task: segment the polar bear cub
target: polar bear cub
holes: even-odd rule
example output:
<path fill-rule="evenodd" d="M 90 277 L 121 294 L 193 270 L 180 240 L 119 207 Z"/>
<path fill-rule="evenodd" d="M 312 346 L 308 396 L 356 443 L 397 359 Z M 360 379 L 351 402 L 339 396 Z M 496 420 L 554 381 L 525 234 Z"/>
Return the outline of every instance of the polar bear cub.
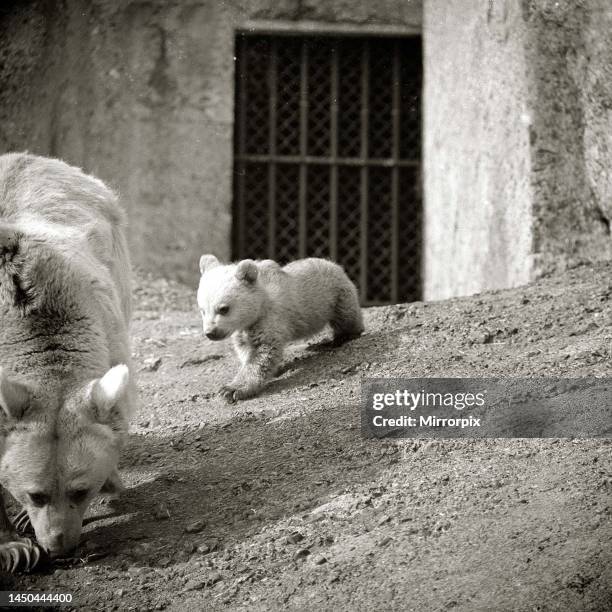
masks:
<path fill-rule="evenodd" d="M 256 395 L 268 379 L 275 375 L 282 360 L 283 348 L 290 342 L 316 334 L 329 324 L 333 330 L 335 346 L 360 336 L 364 329 L 363 321 L 356 288 L 340 266 L 328 260 L 313 258 L 298 260 L 282 267 L 272 260 L 255 261 L 250 259 L 227 265 L 221 264 L 213 254 L 201 256 L 200 263 L 201 276 L 197 298 L 202 317 L 204 334 L 211 340 L 222 340 L 231 335 L 242 366 L 231 383 L 221 388 L 220 394 L 230 403 Z"/>

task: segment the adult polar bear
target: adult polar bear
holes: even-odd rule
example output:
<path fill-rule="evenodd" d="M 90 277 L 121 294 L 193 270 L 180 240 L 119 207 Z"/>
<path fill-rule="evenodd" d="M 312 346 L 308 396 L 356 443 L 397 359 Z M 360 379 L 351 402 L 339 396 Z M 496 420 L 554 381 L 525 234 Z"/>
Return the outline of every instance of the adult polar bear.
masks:
<path fill-rule="evenodd" d="M 102 490 L 116 489 L 120 484 L 116 470 L 135 396 L 129 369 L 130 267 L 124 231 L 124 216 L 113 193 L 102 182 L 61 161 L 25 154 L 7 154 L 0 157 L 0 482 L 26 510 L 40 546 L 52 557 L 67 553 L 78 545 L 84 513 L 91 500 Z M 18 536 L 9 520 L 0 494 L 0 570 L 30 569 L 38 563 L 42 551 L 28 539 Z"/>

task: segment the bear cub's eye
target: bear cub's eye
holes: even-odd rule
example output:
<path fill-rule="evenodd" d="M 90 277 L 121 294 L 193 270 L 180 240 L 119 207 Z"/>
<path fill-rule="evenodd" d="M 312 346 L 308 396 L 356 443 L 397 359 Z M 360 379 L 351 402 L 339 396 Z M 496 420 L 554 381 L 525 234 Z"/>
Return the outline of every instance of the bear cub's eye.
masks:
<path fill-rule="evenodd" d="M 223 316 L 228 314 L 229 310 L 229 306 L 225 305 L 224 306 L 220 306 L 217 310 L 217 312 L 218 314 Z"/>
<path fill-rule="evenodd" d="M 50 502 L 50 496 L 44 493 L 40 492 L 33 493 L 29 493 L 30 500 L 34 506 L 39 507 L 43 507 Z"/>

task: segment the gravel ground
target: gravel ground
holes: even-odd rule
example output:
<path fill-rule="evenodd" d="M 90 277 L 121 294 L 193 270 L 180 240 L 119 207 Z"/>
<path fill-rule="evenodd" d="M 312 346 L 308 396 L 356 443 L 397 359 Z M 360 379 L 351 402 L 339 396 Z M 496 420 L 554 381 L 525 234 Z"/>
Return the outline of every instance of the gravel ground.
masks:
<path fill-rule="evenodd" d="M 48 573 L 15 578 L 15 588 L 73 592 L 79 610 L 531 610 L 612 610 L 611 448 L 609 440 L 364 440 L 359 431 L 360 382 L 363 377 L 612 376 L 612 264 L 580 267 L 522 288 L 433 303 L 415 303 L 366 310 L 366 335 L 342 348 L 315 352 L 302 343 L 287 351 L 285 372 L 258 398 L 227 407 L 214 394 L 237 367 L 229 343 L 211 343 L 202 337 L 193 289 L 140 275 L 136 289 L 133 346 L 142 402 L 121 465 L 127 489 L 118 502 L 105 500 L 92 507 L 79 559 L 59 564 Z"/>

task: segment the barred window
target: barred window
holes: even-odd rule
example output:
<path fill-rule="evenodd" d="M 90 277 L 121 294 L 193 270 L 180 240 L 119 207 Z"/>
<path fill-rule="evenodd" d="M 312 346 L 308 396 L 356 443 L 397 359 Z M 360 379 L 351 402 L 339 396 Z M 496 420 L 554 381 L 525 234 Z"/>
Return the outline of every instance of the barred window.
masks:
<path fill-rule="evenodd" d="M 340 263 L 358 287 L 363 305 L 385 304 L 421 299 L 421 85 L 422 66 L 420 37 L 390 38 L 325 37 L 239 34 L 236 41 L 236 81 L 233 252 L 235 258 L 272 258 L 282 264 L 305 256 L 328 257 Z"/>

